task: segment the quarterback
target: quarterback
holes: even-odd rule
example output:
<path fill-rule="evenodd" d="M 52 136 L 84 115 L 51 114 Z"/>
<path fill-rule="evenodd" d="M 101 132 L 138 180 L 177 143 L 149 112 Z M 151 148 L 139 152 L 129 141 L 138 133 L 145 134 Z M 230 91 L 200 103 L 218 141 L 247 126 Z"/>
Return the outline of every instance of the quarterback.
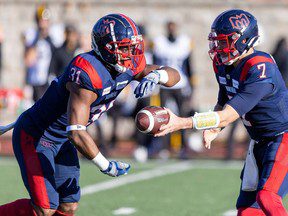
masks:
<path fill-rule="evenodd" d="M 213 23 L 208 37 L 210 48 L 209 53 L 213 62 L 214 72 L 219 86 L 218 101 L 213 112 L 196 113 L 192 118 L 180 118 L 168 110 L 170 114 L 170 122 L 161 128 L 160 132 L 155 136 L 162 136 L 173 131 L 188 128 L 202 129 L 204 143 L 207 149 L 220 132 L 222 128 L 239 118 L 241 118 L 252 140 L 251 140 L 244 168 L 241 174 L 242 183 L 237 203 L 238 216 L 288 216 L 281 199 L 288 193 L 288 111 L 288 93 L 285 84 L 277 66 L 270 54 L 253 49 L 259 43 L 259 38 L 257 21 L 253 15 L 245 11 L 236 9 L 226 11 L 220 14 Z"/>

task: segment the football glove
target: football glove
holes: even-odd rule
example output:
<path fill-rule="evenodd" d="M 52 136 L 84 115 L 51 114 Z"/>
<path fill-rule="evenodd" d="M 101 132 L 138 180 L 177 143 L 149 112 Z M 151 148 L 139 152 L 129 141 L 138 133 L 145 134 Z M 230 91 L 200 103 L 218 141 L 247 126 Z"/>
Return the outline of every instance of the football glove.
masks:
<path fill-rule="evenodd" d="M 129 171 L 131 166 L 128 164 L 123 162 L 117 161 L 110 161 L 109 163 L 109 167 L 105 170 L 101 170 L 101 172 L 108 175 L 113 177 L 117 177 L 121 175 L 126 175 Z"/>
<path fill-rule="evenodd" d="M 139 98 L 152 93 L 158 83 L 159 83 L 160 77 L 159 71 L 155 70 L 151 72 L 142 79 L 136 88 L 134 92 L 136 98 Z"/>

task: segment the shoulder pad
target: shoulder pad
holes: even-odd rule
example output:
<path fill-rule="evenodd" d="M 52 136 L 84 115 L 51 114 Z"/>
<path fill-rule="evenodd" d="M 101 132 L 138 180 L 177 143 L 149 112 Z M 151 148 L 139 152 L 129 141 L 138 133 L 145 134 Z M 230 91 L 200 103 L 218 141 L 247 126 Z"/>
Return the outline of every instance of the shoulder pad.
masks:
<path fill-rule="evenodd" d="M 240 81 L 245 81 L 247 77 L 248 73 L 251 68 L 259 63 L 271 63 L 275 64 L 274 60 L 270 57 L 260 56 L 255 56 L 246 61 L 243 67 L 240 77 Z"/>
<path fill-rule="evenodd" d="M 84 58 L 80 56 L 77 56 L 74 60 L 72 64 L 72 66 L 75 66 L 83 71 L 87 74 L 91 81 L 93 88 L 98 89 L 99 89 L 103 87 L 101 78 L 94 67 L 93 67 L 89 61 Z"/>

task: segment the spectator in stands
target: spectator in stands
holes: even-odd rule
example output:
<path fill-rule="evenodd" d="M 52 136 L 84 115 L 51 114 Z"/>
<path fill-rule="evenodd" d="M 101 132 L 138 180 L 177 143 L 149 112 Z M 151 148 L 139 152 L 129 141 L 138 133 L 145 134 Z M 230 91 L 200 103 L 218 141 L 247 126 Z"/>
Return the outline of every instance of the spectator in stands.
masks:
<path fill-rule="evenodd" d="M 193 68 L 191 64 L 192 41 L 189 37 L 183 34 L 178 34 L 177 24 L 173 21 L 169 21 L 166 25 L 166 35 L 162 35 L 158 37 L 154 40 L 154 47 L 153 51 L 154 55 L 154 63 L 160 65 L 170 65 L 175 68 L 180 72 L 181 80 L 172 88 L 167 89 L 161 87 L 160 93 L 161 99 L 161 105 L 164 106 L 169 107 L 176 112 L 185 116 L 188 112 L 192 110 L 192 108 L 189 103 L 192 95 L 193 86 L 192 84 Z M 180 146 L 182 142 L 182 149 L 180 157 L 185 157 L 186 140 L 184 136 L 183 131 L 181 131 L 181 140 L 179 140 Z M 164 137 L 166 145 L 170 142 L 170 136 Z M 171 107 L 172 102 L 176 102 L 176 106 Z"/>
<path fill-rule="evenodd" d="M 69 24 L 65 26 L 65 40 L 62 46 L 56 49 L 52 56 L 52 57 L 49 69 L 49 74 L 52 74 L 57 77 L 58 76 L 63 72 L 65 68 L 69 63 L 75 55 L 76 51 L 79 47 L 79 35 L 77 30 L 75 26 L 70 24 Z"/>
<path fill-rule="evenodd" d="M 43 95 L 46 90 L 48 86 L 48 72 L 52 54 L 55 49 L 55 47 L 49 34 L 50 20 L 51 14 L 49 9 L 42 5 L 36 9 L 35 19 L 37 26 L 36 31 L 31 29 L 24 33 L 25 47 L 25 56 L 26 78 L 26 83 L 33 88 L 33 100 L 36 101 Z"/>
<path fill-rule="evenodd" d="M 274 51 L 272 52 L 272 56 L 273 56 L 276 62 L 284 80 L 286 84 L 287 87 L 288 85 L 288 47 L 287 40 L 285 37 L 281 37 L 276 44 Z"/>

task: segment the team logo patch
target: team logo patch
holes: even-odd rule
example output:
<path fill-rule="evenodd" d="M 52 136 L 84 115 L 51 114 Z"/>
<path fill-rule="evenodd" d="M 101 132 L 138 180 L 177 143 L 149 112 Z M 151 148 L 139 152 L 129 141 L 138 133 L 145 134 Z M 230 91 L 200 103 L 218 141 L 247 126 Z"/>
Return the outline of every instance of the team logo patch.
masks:
<path fill-rule="evenodd" d="M 232 84 L 234 88 L 238 89 L 239 87 L 239 82 L 236 80 L 232 79 Z"/>
<path fill-rule="evenodd" d="M 239 15 L 233 16 L 229 18 L 229 20 L 231 24 L 234 29 L 238 29 L 240 30 L 249 26 L 250 22 L 248 18 L 245 14 L 241 14 Z"/>
<path fill-rule="evenodd" d="M 227 83 L 226 78 L 221 76 L 219 76 L 219 82 L 222 84 L 226 85 Z"/>
<path fill-rule="evenodd" d="M 102 96 L 109 94 L 111 91 L 111 86 L 106 88 L 103 90 Z"/>
<path fill-rule="evenodd" d="M 237 93 L 235 88 L 234 87 L 226 86 L 225 87 L 228 92 L 235 93 Z"/>
<path fill-rule="evenodd" d="M 40 144 L 44 147 L 48 148 L 53 147 L 51 146 L 55 143 L 51 142 L 41 139 L 40 142 Z"/>
<path fill-rule="evenodd" d="M 128 84 L 128 80 L 124 80 L 126 81 L 118 82 L 117 82 L 116 86 L 116 90 L 122 89 L 123 88 Z"/>

